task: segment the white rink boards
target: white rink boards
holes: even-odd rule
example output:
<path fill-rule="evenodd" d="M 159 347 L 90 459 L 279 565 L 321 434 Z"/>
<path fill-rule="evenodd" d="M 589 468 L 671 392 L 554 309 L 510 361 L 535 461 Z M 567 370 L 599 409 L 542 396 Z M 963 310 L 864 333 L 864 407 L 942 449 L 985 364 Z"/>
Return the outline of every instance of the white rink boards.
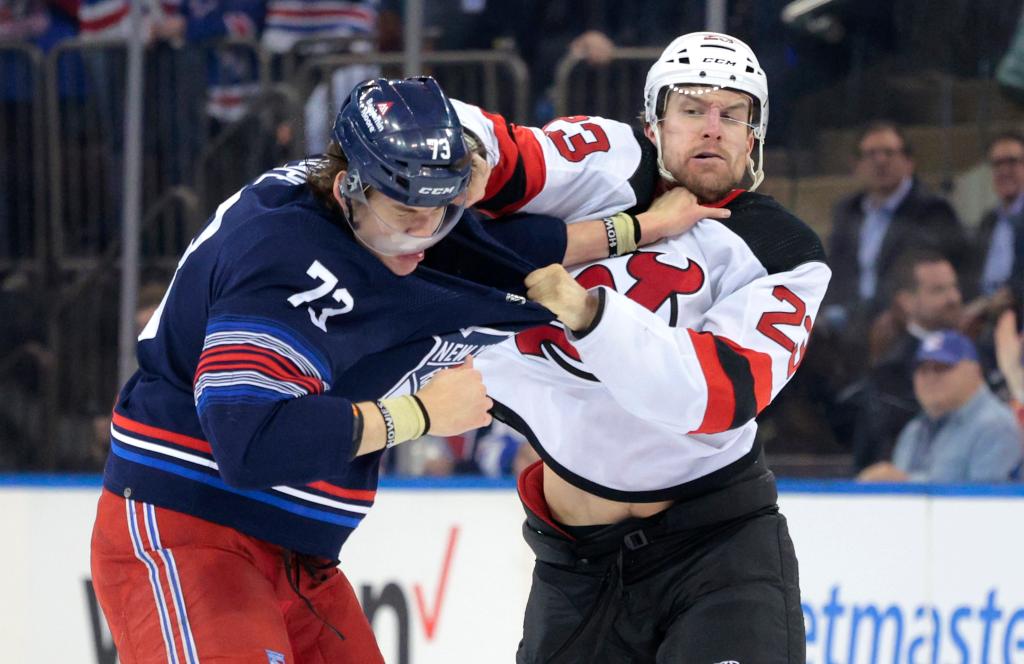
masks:
<path fill-rule="evenodd" d="M 953 664 L 962 662 L 1024 664 L 1024 487 L 863 487 L 848 483 L 782 482 L 781 507 L 788 517 L 799 559 L 810 664 L 922 663 Z M 533 558 L 520 536 L 521 508 L 510 481 L 387 482 L 378 494 L 377 504 L 343 550 L 342 565 L 372 616 L 388 664 L 513 662 Z M 8 538 L 0 553 L 0 638 L 7 662 L 114 663 L 109 636 L 98 619 L 88 588 L 88 545 L 99 487 L 96 479 L 9 476 L 0 479 L 0 524 Z"/>

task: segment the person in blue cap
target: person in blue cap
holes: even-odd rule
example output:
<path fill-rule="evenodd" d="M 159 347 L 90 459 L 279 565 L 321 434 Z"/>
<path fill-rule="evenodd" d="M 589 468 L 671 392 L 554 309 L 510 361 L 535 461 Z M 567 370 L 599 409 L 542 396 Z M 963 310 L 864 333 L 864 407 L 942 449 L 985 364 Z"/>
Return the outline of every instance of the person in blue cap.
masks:
<path fill-rule="evenodd" d="M 891 462 L 880 462 L 866 468 L 858 477 L 863 481 L 896 482 L 1003 482 L 1011 479 L 1019 470 L 1023 457 L 1020 430 L 1010 408 L 991 392 L 984 381 L 976 348 L 970 339 L 953 330 L 944 330 L 925 337 L 915 357 L 914 392 L 922 411 L 899 433 Z"/>

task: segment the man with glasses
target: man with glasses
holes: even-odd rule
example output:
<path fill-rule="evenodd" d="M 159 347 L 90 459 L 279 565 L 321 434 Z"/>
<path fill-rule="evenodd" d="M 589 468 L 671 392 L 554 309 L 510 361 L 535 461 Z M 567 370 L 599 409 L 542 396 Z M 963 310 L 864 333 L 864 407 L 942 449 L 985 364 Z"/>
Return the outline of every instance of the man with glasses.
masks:
<path fill-rule="evenodd" d="M 991 142 L 988 151 L 988 162 L 992 170 L 993 189 L 999 200 L 998 206 L 988 211 L 979 222 L 976 240 L 977 293 L 988 299 L 989 305 L 1007 305 L 1010 290 L 1007 286 L 1013 274 L 1022 270 L 1024 266 L 1017 263 L 1018 246 L 1024 239 L 1021 226 L 1024 222 L 1024 135 L 1013 131 L 1000 134 Z"/>
<path fill-rule="evenodd" d="M 834 210 L 829 256 L 835 277 L 823 312 L 828 322 L 839 329 L 848 328 L 848 337 L 863 339 L 861 325 L 866 325 L 882 304 L 882 288 L 888 272 L 898 257 L 910 249 L 926 248 L 935 250 L 948 258 L 959 271 L 965 267 L 967 244 L 965 234 L 953 209 L 944 199 L 927 191 L 916 177 L 912 149 L 900 127 L 892 122 L 876 122 L 867 127 L 858 141 L 855 174 L 864 187 L 861 191 L 839 202 Z"/>

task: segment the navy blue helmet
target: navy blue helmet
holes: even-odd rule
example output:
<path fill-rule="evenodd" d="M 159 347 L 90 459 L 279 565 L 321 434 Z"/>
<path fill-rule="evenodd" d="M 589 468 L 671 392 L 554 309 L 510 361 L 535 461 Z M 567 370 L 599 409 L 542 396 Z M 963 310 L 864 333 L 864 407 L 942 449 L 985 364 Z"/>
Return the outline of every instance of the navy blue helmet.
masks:
<path fill-rule="evenodd" d="M 403 80 L 374 79 L 358 84 L 337 116 L 334 126 L 334 137 L 348 158 L 350 174 L 345 188 L 370 186 L 391 198 L 407 205 L 419 207 L 447 206 L 467 188 L 471 171 L 471 159 L 463 139 L 462 127 L 452 104 L 432 77 L 418 77 Z"/>

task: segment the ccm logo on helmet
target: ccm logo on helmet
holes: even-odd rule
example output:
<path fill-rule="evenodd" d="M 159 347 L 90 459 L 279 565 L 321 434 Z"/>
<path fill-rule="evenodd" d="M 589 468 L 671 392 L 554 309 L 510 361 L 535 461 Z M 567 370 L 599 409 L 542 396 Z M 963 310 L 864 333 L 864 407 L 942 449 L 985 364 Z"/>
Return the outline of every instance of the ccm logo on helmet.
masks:
<path fill-rule="evenodd" d="M 724 59 L 707 57 L 703 59 L 703 63 L 711 63 L 732 66 L 736 65 L 736 61 L 731 61 Z"/>
<path fill-rule="evenodd" d="M 455 192 L 455 186 L 449 186 L 447 187 L 421 187 L 418 192 L 419 194 L 436 195 L 443 195 L 453 193 Z"/>

